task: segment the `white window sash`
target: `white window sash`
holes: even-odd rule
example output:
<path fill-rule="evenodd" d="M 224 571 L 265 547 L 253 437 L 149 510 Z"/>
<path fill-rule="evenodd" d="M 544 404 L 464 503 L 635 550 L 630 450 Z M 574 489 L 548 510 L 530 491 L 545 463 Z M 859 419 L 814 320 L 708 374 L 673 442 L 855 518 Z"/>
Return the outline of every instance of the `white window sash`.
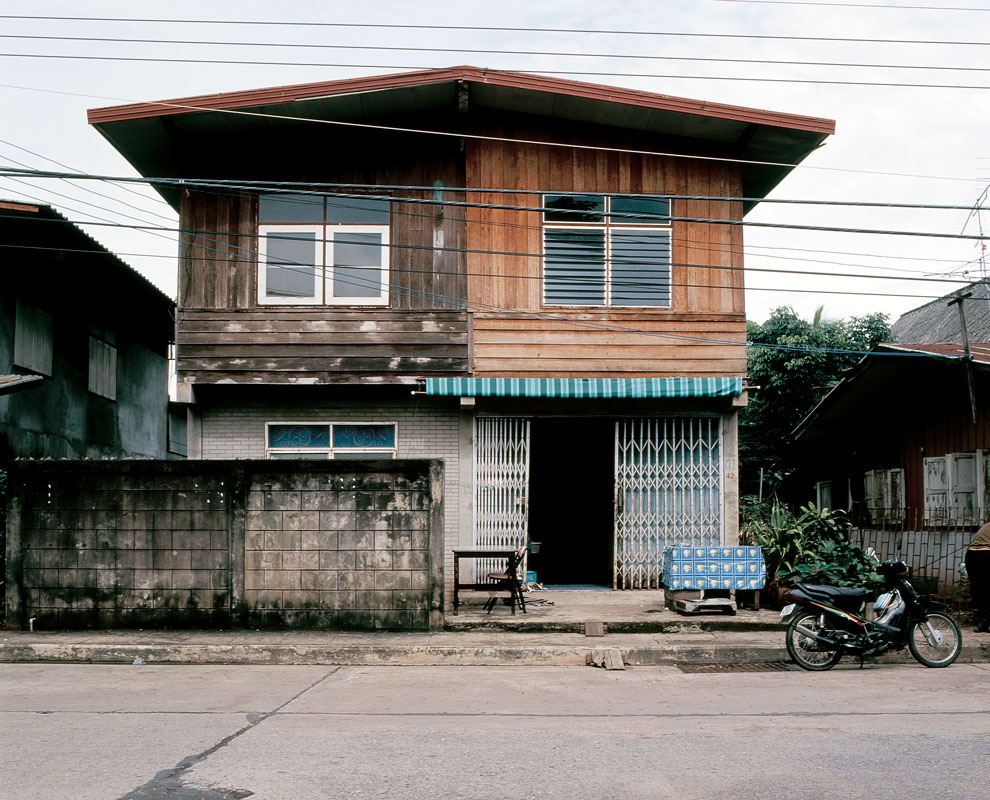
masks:
<path fill-rule="evenodd" d="M 390 231 L 388 225 L 301 225 L 265 224 L 259 226 L 257 271 L 258 281 L 258 305 L 313 306 L 387 306 L 389 302 L 390 260 Z M 289 297 L 282 295 L 269 295 L 267 286 L 268 250 L 268 234 L 310 233 L 314 235 L 314 264 L 316 271 L 314 297 Z M 349 233 L 372 233 L 381 236 L 381 263 L 377 268 L 380 272 L 380 284 L 376 295 L 333 297 L 334 266 L 333 249 L 336 235 L 345 236 Z"/>
<path fill-rule="evenodd" d="M 258 304 L 297 305 L 323 305 L 322 291 L 323 275 L 323 265 L 325 261 L 325 247 L 322 241 L 324 235 L 322 225 L 274 225 L 259 225 L 258 260 Z M 314 265 L 316 269 L 313 297 L 288 297 L 280 295 L 267 296 L 268 234 L 281 234 L 304 233 L 314 233 Z"/>

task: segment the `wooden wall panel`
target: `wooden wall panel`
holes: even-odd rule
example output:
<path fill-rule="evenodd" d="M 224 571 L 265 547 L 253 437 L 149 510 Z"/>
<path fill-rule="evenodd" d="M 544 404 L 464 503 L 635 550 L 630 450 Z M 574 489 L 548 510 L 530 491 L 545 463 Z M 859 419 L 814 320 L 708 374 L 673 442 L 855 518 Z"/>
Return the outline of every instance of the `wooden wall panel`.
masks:
<path fill-rule="evenodd" d="M 675 200 L 671 215 L 695 220 L 672 223 L 672 307 L 641 310 L 549 307 L 542 305 L 542 220 L 539 211 L 469 209 L 468 214 L 468 294 L 475 309 L 474 365 L 477 375 L 576 376 L 637 375 L 744 375 L 746 368 L 741 226 L 713 224 L 707 220 L 741 220 L 742 208 L 738 201 Z M 524 189 L 551 192 L 639 193 L 721 197 L 741 195 L 741 181 L 737 168 L 717 161 L 649 155 L 636 150 L 661 151 L 664 144 L 641 136 L 549 123 L 536 124 L 504 115 L 487 121 L 483 133 L 506 138 L 578 143 L 606 149 L 598 150 L 474 140 L 467 143 L 466 170 L 467 186 L 488 189 Z M 538 208 L 540 195 L 476 191 L 468 194 L 469 202 Z M 705 342 L 645 335 L 634 345 L 635 330 L 673 333 Z"/>
<path fill-rule="evenodd" d="M 465 311 L 329 310 L 325 309 L 285 310 L 269 309 L 241 311 L 180 311 L 177 322 L 177 369 L 179 382 L 212 383 L 331 383 L 340 381 L 411 382 L 418 376 L 433 374 L 465 374 L 469 366 L 469 320 Z"/>
<path fill-rule="evenodd" d="M 662 319 L 639 312 L 621 314 L 599 312 L 548 317 L 512 317 L 478 314 L 474 316 L 475 371 L 477 375 L 517 375 L 527 377 L 560 377 L 737 376 L 746 374 L 745 331 L 740 329 L 740 319 L 733 315 L 693 315 L 686 313 L 668 315 Z"/>

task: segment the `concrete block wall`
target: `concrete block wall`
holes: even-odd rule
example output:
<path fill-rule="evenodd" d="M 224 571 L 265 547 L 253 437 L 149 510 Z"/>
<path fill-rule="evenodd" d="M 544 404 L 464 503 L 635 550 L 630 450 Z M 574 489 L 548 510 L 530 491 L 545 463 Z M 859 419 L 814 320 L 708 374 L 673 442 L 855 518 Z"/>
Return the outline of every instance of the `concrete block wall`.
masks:
<path fill-rule="evenodd" d="M 20 499 L 21 586 L 25 604 L 39 626 L 112 627 L 134 619 L 151 623 L 219 626 L 229 622 L 230 592 L 230 547 L 228 529 L 229 479 L 221 476 L 145 472 L 125 476 L 118 468 L 91 467 L 81 470 L 49 470 L 24 485 Z"/>
<path fill-rule="evenodd" d="M 138 626 L 213 627 L 233 625 L 419 629 L 442 628 L 443 496 L 442 466 L 436 461 L 338 461 L 317 462 L 267 461 L 16 462 L 8 477 L 7 625 L 26 628 L 32 618 L 37 628 Z"/>
<path fill-rule="evenodd" d="M 303 476 L 292 478 L 255 477 L 250 486 L 246 527 L 245 601 L 251 610 L 250 624 L 288 623 L 337 628 L 367 627 L 370 619 L 374 628 L 405 629 L 428 628 L 430 606 L 430 547 L 429 476 L 409 476 L 382 471 L 364 474 Z"/>
<path fill-rule="evenodd" d="M 264 459 L 266 454 L 266 422 L 394 422 L 397 426 L 397 458 L 442 459 L 445 503 L 444 531 L 445 597 L 452 597 L 453 548 L 470 546 L 470 439 L 470 419 L 448 398 L 414 397 L 407 395 L 389 400 L 375 400 L 374 394 L 358 400 L 342 398 L 316 403 L 284 402 L 281 395 L 273 396 L 269 402 L 255 401 L 203 406 L 201 412 L 201 450 L 203 459 Z"/>

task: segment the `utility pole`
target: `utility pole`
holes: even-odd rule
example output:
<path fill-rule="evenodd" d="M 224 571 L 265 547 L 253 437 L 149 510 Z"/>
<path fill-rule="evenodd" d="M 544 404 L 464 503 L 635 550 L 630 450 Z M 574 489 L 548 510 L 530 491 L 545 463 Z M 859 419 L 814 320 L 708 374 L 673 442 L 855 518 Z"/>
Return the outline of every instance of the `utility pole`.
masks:
<path fill-rule="evenodd" d="M 954 299 L 948 302 L 949 306 L 956 305 L 958 310 L 964 353 L 962 357 L 965 365 L 972 422 L 976 426 L 977 418 L 977 413 L 973 369 L 973 359 L 970 351 L 963 301 L 972 296 L 972 291 L 960 292 Z"/>

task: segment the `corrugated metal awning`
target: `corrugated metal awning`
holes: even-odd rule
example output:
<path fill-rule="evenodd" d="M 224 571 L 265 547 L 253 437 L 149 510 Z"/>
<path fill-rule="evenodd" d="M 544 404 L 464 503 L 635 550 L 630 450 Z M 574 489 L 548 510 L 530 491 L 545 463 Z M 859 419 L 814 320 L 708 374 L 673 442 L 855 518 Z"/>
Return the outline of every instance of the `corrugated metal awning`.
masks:
<path fill-rule="evenodd" d="M 675 378 L 590 378 L 568 379 L 531 378 L 425 378 L 425 394 L 434 396 L 513 397 L 564 398 L 571 399 L 618 398 L 675 398 L 740 396 L 743 390 L 743 379 L 736 377 Z"/>

